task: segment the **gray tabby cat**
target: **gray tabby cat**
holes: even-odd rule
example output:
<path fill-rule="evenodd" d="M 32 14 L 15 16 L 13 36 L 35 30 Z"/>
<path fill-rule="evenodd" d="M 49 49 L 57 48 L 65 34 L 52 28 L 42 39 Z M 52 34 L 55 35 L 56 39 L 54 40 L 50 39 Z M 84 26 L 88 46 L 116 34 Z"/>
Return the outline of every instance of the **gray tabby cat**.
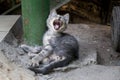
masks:
<path fill-rule="evenodd" d="M 29 69 L 35 72 L 35 73 L 39 73 L 46 74 L 52 71 L 53 71 L 54 68 L 63 67 L 67 65 L 71 62 L 79 58 L 79 53 L 78 55 L 79 47 L 77 40 L 72 36 L 66 33 L 63 33 L 67 27 L 69 20 L 69 14 L 66 14 L 62 16 L 63 15 L 59 15 L 55 12 L 57 11 L 52 11 L 49 16 L 47 20 L 47 23 L 48 31 L 44 34 L 43 39 L 43 47 L 41 51 L 37 54 L 34 55 L 31 61 L 32 61 L 32 65 Z M 21 48 L 27 48 L 25 49 L 31 50 L 28 46 L 25 46 Z M 34 50 L 32 51 L 36 51 L 36 52 L 38 51 Z M 41 66 L 39 65 L 44 64 Z"/>

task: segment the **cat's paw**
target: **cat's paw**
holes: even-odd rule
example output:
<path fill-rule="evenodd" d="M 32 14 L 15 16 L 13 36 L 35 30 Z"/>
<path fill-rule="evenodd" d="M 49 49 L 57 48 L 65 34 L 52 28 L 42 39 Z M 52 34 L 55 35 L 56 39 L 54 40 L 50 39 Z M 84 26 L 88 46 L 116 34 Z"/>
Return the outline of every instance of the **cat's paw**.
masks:
<path fill-rule="evenodd" d="M 93 60 L 89 60 L 86 65 L 97 64 L 97 61 Z"/>
<path fill-rule="evenodd" d="M 81 64 L 85 66 L 86 65 L 90 65 L 97 64 L 97 61 L 93 59 L 87 59 L 81 62 Z"/>
<path fill-rule="evenodd" d="M 27 54 L 30 50 L 29 51 L 29 46 L 25 44 L 23 44 L 18 47 L 20 48 L 26 52 Z"/>
<path fill-rule="evenodd" d="M 35 67 L 33 66 L 39 66 L 39 62 L 43 61 L 42 60 L 42 58 L 38 55 L 34 56 L 31 60 L 31 66 Z"/>

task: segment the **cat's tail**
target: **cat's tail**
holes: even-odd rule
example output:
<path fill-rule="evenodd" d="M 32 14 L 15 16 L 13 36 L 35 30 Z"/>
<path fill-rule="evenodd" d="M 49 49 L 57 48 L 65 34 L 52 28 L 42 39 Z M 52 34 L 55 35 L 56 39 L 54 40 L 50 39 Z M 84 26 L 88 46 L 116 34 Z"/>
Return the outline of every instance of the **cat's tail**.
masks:
<path fill-rule="evenodd" d="M 68 65 L 72 60 L 71 58 L 67 58 L 65 59 L 60 61 L 56 61 L 52 62 L 49 64 L 48 64 L 41 68 L 37 68 L 31 67 L 29 68 L 30 70 L 35 72 L 37 74 L 38 73 L 47 74 L 52 71 L 53 71 L 54 68 L 63 67 Z"/>

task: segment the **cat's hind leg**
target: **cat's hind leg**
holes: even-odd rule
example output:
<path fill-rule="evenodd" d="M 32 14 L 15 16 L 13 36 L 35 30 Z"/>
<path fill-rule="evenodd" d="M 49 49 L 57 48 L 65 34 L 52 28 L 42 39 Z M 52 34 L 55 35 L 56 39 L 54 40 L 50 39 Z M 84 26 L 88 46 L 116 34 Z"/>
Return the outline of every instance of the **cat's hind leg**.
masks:
<path fill-rule="evenodd" d="M 68 65 L 72 60 L 71 58 L 66 58 L 56 61 L 54 61 L 48 64 L 43 66 L 42 69 L 40 66 L 39 68 L 29 67 L 30 70 L 35 72 L 37 74 L 38 73 L 47 74 L 52 71 L 53 71 L 54 68 L 63 67 Z"/>
<path fill-rule="evenodd" d="M 32 53 L 37 53 L 41 51 L 42 50 L 42 46 L 33 46 L 35 47 L 31 46 L 25 44 L 21 44 L 23 45 L 18 46 L 25 51 L 27 53 L 31 52 Z"/>

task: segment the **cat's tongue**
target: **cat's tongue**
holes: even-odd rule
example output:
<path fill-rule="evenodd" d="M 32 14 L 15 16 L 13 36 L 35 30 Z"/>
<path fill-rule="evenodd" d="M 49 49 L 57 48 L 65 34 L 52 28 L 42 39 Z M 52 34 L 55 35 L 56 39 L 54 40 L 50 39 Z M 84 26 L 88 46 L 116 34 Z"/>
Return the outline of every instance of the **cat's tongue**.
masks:
<path fill-rule="evenodd" d="M 57 31 L 60 27 L 60 25 L 54 25 L 54 27 Z"/>

